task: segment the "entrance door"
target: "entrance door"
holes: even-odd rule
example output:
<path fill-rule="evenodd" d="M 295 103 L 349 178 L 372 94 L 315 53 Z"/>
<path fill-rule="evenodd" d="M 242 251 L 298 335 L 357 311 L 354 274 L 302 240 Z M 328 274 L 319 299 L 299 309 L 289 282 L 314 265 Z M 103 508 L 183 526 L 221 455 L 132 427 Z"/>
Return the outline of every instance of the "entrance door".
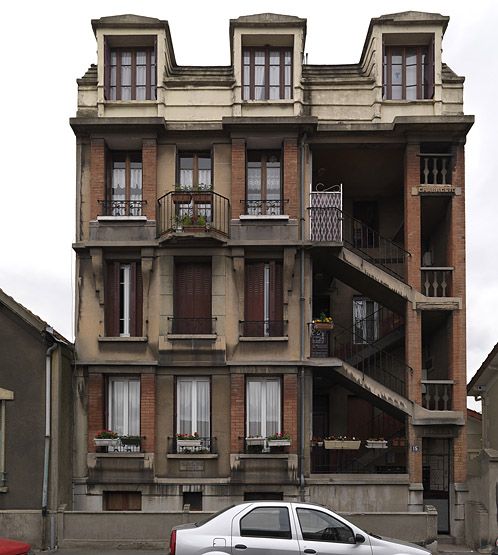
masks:
<path fill-rule="evenodd" d="M 450 467 L 451 439 L 443 439 L 423 438 L 423 492 L 424 504 L 434 505 L 438 513 L 438 533 L 450 533 L 449 502 Z"/>

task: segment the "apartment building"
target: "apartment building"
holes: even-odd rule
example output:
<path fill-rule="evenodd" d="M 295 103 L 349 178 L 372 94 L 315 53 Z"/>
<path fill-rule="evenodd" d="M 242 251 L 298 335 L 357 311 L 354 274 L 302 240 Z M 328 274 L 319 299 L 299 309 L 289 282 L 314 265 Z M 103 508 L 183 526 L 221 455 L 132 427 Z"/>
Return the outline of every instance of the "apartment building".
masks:
<path fill-rule="evenodd" d="M 287 15 L 257 14 L 229 20 L 230 66 L 178 66 L 167 21 L 127 14 L 92 20 L 99 58 L 78 81 L 78 112 L 70 121 L 77 142 L 77 202 L 76 373 L 74 503 L 75 510 L 217 510 L 226 504 L 254 498 L 317 501 L 343 511 L 402 513 L 437 506 L 439 531 L 463 538 L 466 467 L 464 144 L 474 118 L 463 114 L 463 79 L 442 62 L 442 43 L 449 17 L 431 13 L 407 12 L 372 18 L 358 64 L 317 66 L 305 63 L 306 19 Z M 122 438 L 99 441 L 107 428 Z"/>

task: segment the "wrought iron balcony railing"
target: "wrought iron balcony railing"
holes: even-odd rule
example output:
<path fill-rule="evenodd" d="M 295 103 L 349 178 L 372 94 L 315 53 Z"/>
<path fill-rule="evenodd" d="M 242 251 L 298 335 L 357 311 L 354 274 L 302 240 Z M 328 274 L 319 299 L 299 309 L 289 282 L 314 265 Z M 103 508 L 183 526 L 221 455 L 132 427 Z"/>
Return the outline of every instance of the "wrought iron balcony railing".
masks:
<path fill-rule="evenodd" d="M 272 320 L 250 321 L 239 321 L 240 329 L 240 335 L 243 337 L 287 337 L 287 320 Z"/>
<path fill-rule="evenodd" d="M 144 200 L 99 200 L 101 216 L 127 217 L 138 216 L 144 216 L 144 207 L 148 202 Z"/>
<path fill-rule="evenodd" d="M 207 454 L 217 454 L 217 446 L 216 437 L 198 437 L 194 439 L 183 439 L 176 437 L 167 437 L 167 452 L 170 454 L 183 454 L 187 455 L 192 454 L 192 455 Z"/>
<path fill-rule="evenodd" d="M 171 232 L 194 232 L 198 233 L 214 231 L 226 236 L 229 236 L 230 208 L 230 201 L 223 196 L 211 191 L 195 191 L 181 190 L 170 192 L 158 199 L 157 230 L 158 236 Z"/>
<path fill-rule="evenodd" d="M 208 335 L 216 334 L 216 317 L 208 318 L 186 318 L 168 317 L 169 327 L 169 334 L 175 334 Z"/>
<path fill-rule="evenodd" d="M 282 200 L 283 199 L 275 200 L 244 200 L 239 201 L 244 204 L 244 215 L 255 215 L 257 216 L 264 215 L 268 216 L 285 215 L 285 205 L 288 204 L 288 199 Z"/>
<path fill-rule="evenodd" d="M 432 185 L 451 186 L 452 182 L 452 158 L 451 154 L 431 153 L 420 153 L 420 184 L 423 186 Z"/>
<path fill-rule="evenodd" d="M 452 400 L 453 386 L 454 382 L 451 380 L 422 380 L 422 406 L 427 409 L 432 410 L 444 410 L 442 411 L 452 410 Z"/>
<path fill-rule="evenodd" d="M 424 295 L 431 297 L 446 297 L 451 296 L 451 287 L 452 283 L 453 267 L 421 267 L 422 277 L 422 284 Z"/>

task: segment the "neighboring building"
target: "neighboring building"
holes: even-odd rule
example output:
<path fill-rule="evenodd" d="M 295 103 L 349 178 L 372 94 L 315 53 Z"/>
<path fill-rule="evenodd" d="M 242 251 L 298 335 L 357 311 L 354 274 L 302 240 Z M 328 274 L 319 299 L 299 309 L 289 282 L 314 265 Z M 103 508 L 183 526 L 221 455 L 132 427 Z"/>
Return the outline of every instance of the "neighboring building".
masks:
<path fill-rule="evenodd" d="M 77 139 L 76 320 L 76 391 L 76 424 L 74 507 L 78 510 L 199 510 L 210 511 L 244 499 L 305 499 L 326 503 L 339 511 L 384 512 L 423 511 L 426 504 L 439 508 L 439 530 L 462 539 L 466 490 L 465 264 L 464 143 L 474 118 L 463 114 L 463 79 L 441 61 L 443 37 L 449 18 L 438 14 L 407 12 L 372 19 L 359 63 L 317 66 L 305 64 L 306 19 L 266 13 L 230 20 L 231 66 L 178 66 L 167 21 L 129 14 L 92 20 L 99 59 L 78 82 L 78 109 L 70 122 Z M 94 437 L 105 427 L 127 436 L 141 436 L 141 445 L 95 446 Z M 331 436 L 357 437 L 361 443 L 324 443 Z M 332 314 L 335 326 L 320 325 L 311 321 Z M 262 438 L 286 433 L 279 446 Z M 201 437 L 194 443 L 177 436 L 196 432 Z"/>
<path fill-rule="evenodd" d="M 469 488 L 468 502 L 466 512 L 466 535 L 468 544 L 476 548 L 493 545 L 498 537 L 498 428 L 496 424 L 498 420 L 498 343 L 489 354 L 469 383 L 467 388 L 468 394 L 481 401 L 482 407 L 481 427 L 479 437 L 480 441 L 469 454 L 468 484 Z"/>
<path fill-rule="evenodd" d="M 0 530 L 2 535 L 31 542 L 33 546 L 54 547 L 53 534 L 55 527 L 55 515 L 61 505 L 72 507 L 72 416 L 73 412 L 72 379 L 73 345 L 45 322 L 0 290 Z"/>

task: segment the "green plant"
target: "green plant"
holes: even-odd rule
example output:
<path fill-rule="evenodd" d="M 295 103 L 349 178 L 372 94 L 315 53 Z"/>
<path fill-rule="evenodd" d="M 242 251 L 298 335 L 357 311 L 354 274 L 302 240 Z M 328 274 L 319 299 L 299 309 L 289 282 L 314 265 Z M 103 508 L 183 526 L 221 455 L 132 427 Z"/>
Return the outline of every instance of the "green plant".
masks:
<path fill-rule="evenodd" d="M 277 432 L 267 437 L 267 440 L 290 440 L 290 434 L 286 432 Z"/>
<path fill-rule="evenodd" d="M 119 437 L 117 433 L 111 430 L 106 429 L 99 432 L 95 435 L 95 439 L 116 439 Z"/>
<path fill-rule="evenodd" d="M 120 436 L 120 440 L 123 445 L 125 445 L 140 446 L 141 444 L 142 438 L 139 436 Z"/>
<path fill-rule="evenodd" d="M 206 219 L 204 215 L 199 215 L 197 219 L 197 225 L 204 227 L 206 224 Z"/>
<path fill-rule="evenodd" d="M 314 323 L 332 323 L 333 321 L 331 316 L 327 316 L 324 312 L 321 312 L 318 318 L 314 319 L 313 322 Z"/>
<path fill-rule="evenodd" d="M 181 222 L 183 226 L 188 226 L 192 225 L 192 219 L 190 215 L 186 214 L 181 218 Z"/>
<path fill-rule="evenodd" d="M 183 433 L 176 434 L 176 439 L 179 440 L 196 440 L 200 439 L 198 432 L 194 432 L 194 433 Z"/>

